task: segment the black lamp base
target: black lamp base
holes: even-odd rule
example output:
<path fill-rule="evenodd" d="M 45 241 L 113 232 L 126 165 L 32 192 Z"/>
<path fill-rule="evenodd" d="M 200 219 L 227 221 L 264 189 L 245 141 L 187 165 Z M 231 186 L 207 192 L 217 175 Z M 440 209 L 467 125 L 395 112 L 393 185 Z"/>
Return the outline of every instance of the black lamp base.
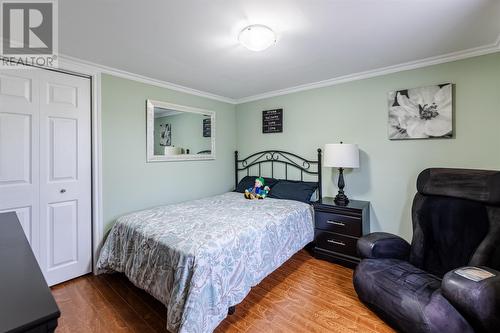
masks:
<path fill-rule="evenodd" d="M 340 193 L 340 192 L 335 196 L 334 201 L 335 203 L 340 206 L 347 206 L 349 202 L 349 200 L 347 196 L 344 193 Z"/>
<path fill-rule="evenodd" d="M 345 195 L 344 190 L 345 184 L 343 176 L 343 168 L 339 168 L 339 173 L 338 186 L 339 190 L 338 193 L 334 199 L 334 201 L 337 205 L 342 206 L 347 206 L 349 202 L 349 198 Z"/>

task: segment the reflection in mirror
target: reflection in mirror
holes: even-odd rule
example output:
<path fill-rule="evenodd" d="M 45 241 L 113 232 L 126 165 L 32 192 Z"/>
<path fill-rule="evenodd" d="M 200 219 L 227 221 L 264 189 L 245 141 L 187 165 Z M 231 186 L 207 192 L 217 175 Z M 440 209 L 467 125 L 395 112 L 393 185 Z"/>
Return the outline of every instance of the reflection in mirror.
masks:
<path fill-rule="evenodd" d="M 148 161 L 155 161 L 174 160 L 201 159 L 214 158 L 214 154 L 213 149 L 214 145 L 213 128 L 214 113 L 210 111 L 197 109 L 176 105 L 148 100 Z"/>
<path fill-rule="evenodd" d="M 182 112 L 156 107 L 154 109 L 154 131 L 155 135 L 154 142 L 155 155 L 197 154 L 211 154 L 211 139 L 210 116 L 201 114 Z"/>

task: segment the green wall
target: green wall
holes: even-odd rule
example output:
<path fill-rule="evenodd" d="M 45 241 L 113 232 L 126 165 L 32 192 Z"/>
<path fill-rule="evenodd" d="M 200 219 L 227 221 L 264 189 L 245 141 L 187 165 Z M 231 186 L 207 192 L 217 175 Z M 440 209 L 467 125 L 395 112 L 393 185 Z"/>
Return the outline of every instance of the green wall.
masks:
<path fill-rule="evenodd" d="M 350 198 L 372 201 L 371 218 L 372 231 L 382 230 L 399 234 L 408 239 L 411 235 L 410 210 L 415 188 L 416 177 L 421 170 L 428 167 L 454 167 L 500 169 L 500 53 L 388 75 L 241 104 L 236 107 L 237 135 L 238 148 L 242 155 L 266 148 L 283 149 L 313 158 L 317 147 L 341 141 L 358 144 L 361 150 L 361 168 L 346 173 L 347 193 Z M 455 83 L 455 139 L 389 141 L 387 135 L 387 93 L 392 90 L 416 87 L 447 82 Z M 284 132 L 280 134 L 261 134 L 261 110 L 284 107 Z M 337 173 L 332 174 L 332 169 L 325 168 L 323 187 L 328 196 L 337 192 L 335 185 Z"/>
<path fill-rule="evenodd" d="M 107 75 L 102 75 L 103 214 L 106 231 L 117 217 L 129 212 L 167 203 L 179 202 L 224 192 L 233 189 L 233 152 L 237 147 L 241 156 L 263 149 L 282 149 L 300 154 L 313 159 L 317 148 L 326 144 L 341 141 L 359 144 L 361 151 L 361 168 L 346 173 L 347 193 L 351 198 L 372 201 L 371 218 L 372 231 L 382 230 L 399 234 L 408 239 L 411 235 L 410 212 L 417 174 L 424 168 L 439 166 L 500 169 L 500 53 L 322 88 L 241 104 L 237 106 Z M 208 161 L 146 163 L 146 141 L 145 102 L 147 98 L 197 107 L 216 111 L 216 160 Z M 455 83 L 455 138 L 449 139 L 392 141 L 387 140 L 387 91 L 415 87 L 445 82 Z M 280 134 L 261 134 L 261 110 L 284 107 L 284 132 Z M 325 167 L 323 188 L 327 196 L 336 193 L 336 172 Z"/>
<path fill-rule="evenodd" d="M 108 75 L 102 75 L 101 87 L 102 91 L 102 145 L 103 215 L 105 230 L 109 229 L 113 221 L 119 216 L 129 212 L 167 203 L 178 202 L 221 193 L 233 189 L 233 153 L 236 147 L 235 118 L 235 106 L 233 105 L 120 78 Z M 200 161 L 156 162 L 146 163 L 146 99 L 152 99 L 216 111 L 216 160 Z M 199 130 L 201 134 L 201 123 Z"/>

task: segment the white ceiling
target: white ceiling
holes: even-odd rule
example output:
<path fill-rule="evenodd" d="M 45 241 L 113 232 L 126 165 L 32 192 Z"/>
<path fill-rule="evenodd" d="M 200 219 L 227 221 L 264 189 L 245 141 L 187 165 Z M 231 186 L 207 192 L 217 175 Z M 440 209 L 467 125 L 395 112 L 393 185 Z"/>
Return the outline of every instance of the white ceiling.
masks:
<path fill-rule="evenodd" d="M 230 98 L 236 99 L 310 83 L 488 45 L 496 42 L 500 32 L 500 1 L 490 0 L 176 0 L 60 0 L 59 5 L 59 17 L 60 53 L 88 61 Z M 269 49 L 258 53 L 247 50 L 237 43 L 238 31 L 250 24 L 266 24 L 278 34 L 278 43 Z"/>
<path fill-rule="evenodd" d="M 159 118 L 163 117 L 176 115 L 182 113 L 181 111 L 174 110 L 162 108 L 160 107 L 154 107 L 154 118 Z"/>

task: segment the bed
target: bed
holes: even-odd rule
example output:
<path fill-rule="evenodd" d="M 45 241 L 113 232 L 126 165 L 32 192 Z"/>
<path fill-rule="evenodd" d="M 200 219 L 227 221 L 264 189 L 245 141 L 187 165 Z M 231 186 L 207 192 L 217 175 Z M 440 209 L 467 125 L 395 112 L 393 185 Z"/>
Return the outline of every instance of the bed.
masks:
<path fill-rule="evenodd" d="M 228 309 L 240 303 L 254 286 L 280 266 L 294 254 L 313 240 L 314 231 L 313 212 L 310 204 L 298 201 L 267 198 L 263 200 L 246 200 L 241 193 L 229 192 L 217 196 L 176 204 L 167 205 L 132 213 L 118 218 L 110 232 L 101 251 L 97 266 L 98 273 L 120 272 L 125 274 L 131 282 L 162 302 L 167 308 L 167 329 L 172 332 L 212 332 L 228 314 Z M 296 168 L 302 180 L 305 174 L 317 176 L 317 183 L 321 183 L 321 151 L 318 149 L 318 161 L 310 161 L 296 155 L 279 151 L 266 151 L 257 153 L 240 160 L 235 152 L 235 181 L 237 186 L 240 173 L 244 172 L 248 175 L 253 171 L 260 177 L 264 164 L 270 164 L 271 177 L 275 175 L 275 165 L 282 165 L 282 172 L 288 180 L 289 168 Z M 322 196 L 318 186 L 318 198 Z"/>

